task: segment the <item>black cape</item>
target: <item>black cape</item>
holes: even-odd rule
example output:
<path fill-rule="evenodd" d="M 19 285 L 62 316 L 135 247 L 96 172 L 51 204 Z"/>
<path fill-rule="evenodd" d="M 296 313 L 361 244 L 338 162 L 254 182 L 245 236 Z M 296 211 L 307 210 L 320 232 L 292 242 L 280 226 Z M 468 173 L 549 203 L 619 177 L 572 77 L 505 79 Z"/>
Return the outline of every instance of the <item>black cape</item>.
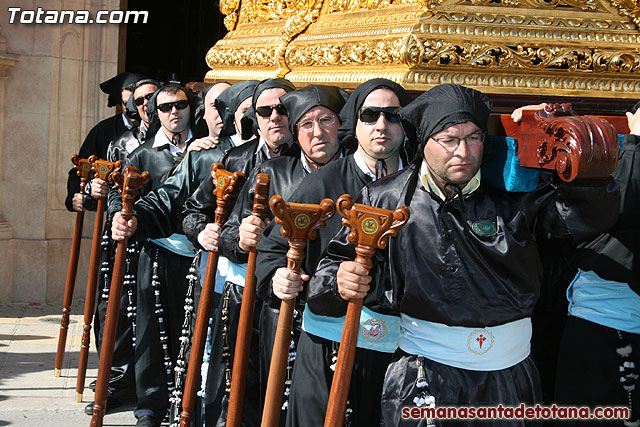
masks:
<path fill-rule="evenodd" d="M 211 165 L 221 161 L 225 153 L 233 146 L 229 137 L 219 138 L 219 144 L 213 148 L 189 152 L 171 175 L 158 187 L 149 192 L 146 196 L 136 201 L 134 208 L 135 214 L 140 220 L 139 232 L 149 238 L 167 237 L 181 230 L 181 212 L 184 204 L 187 199 L 203 181 L 211 181 Z"/>
<path fill-rule="evenodd" d="M 103 120 L 93 127 L 85 139 L 77 154 L 81 158 L 87 158 L 91 155 L 95 155 L 100 159 L 106 159 L 107 148 L 110 142 L 119 136 L 127 130 L 121 114 L 116 115 Z M 73 212 L 72 200 L 74 195 L 80 191 L 80 178 L 77 174 L 74 167 L 69 172 L 67 184 L 67 196 L 65 200 L 65 205 L 69 211 Z"/>
<path fill-rule="evenodd" d="M 213 222 L 215 207 L 216 209 L 215 197 L 213 197 L 214 186 L 212 180 L 206 178 L 189 197 L 184 204 L 182 215 L 182 226 L 184 233 L 194 245 L 197 249 L 201 247 L 197 240 L 198 235 L 205 227 L 207 223 Z M 226 170 L 233 172 L 238 171 L 243 172 L 246 177 L 254 167 L 266 160 L 266 156 L 262 150 L 256 152 L 259 141 L 257 138 L 236 147 L 229 149 L 223 157 L 222 162 Z"/>

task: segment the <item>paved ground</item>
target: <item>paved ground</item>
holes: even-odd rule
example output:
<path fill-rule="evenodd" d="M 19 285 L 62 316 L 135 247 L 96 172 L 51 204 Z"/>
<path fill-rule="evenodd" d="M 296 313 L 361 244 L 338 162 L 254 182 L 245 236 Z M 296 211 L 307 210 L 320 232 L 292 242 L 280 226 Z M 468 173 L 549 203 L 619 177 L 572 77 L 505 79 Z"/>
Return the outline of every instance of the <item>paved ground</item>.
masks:
<path fill-rule="evenodd" d="M 86 386 L 82 403 L 75 403 L 75 389 L 82 328 L 82 317 L 83 305 L 80 301 L 72 307 L 71 323 L 69 329 L 63 368 L 61 377 L 54 377 L 54 367 L 62 306 L 20 304 L 0 305 L 0 426 L 40 426 L 44 427 L 69 426 L 89 426 L 91 418 L 83 413 L 83 409 L 93 398 L 93 393 L 88 387 L 88 383 L 97 377 L 97 358 L 93 341 L 88 364 Z M 104 419 L 104 426 L 136 426 L 131 407 L 117 413 L 106 415 Z"/>

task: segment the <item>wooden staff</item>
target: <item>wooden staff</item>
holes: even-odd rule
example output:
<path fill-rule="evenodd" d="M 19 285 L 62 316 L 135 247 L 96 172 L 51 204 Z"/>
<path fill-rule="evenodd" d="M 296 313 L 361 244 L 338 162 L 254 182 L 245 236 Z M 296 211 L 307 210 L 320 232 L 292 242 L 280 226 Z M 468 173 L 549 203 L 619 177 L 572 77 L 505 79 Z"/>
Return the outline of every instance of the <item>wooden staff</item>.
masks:
<path fill-rule="evenodd" d="M 103 218 L 105 206 L 105 199 L 101 197 L 98 201 L 95 220 L 90 261 L 85 301 L 83 333 L 81 341 L 81 346 L 76 387 L 76 402 L 82 402 L 89 349 L 91 325 L 94 309 L 100 253 L 100 247 L 102 234 Z M 116 162 L 110 162 L 100 159 L 91 162 L 93 175 L 98 178 L 105 181 L 112 181 L 112 173 L 121 169 L 122 162 L 119 160 Z"/>
<path fill-rule="evenodd" d="M 226 427 L 237 427 L 241 425 L 243 402 L 250 345 L 251 331 L 253 320 L 254 305 L 256 290 L 256 280 L 255 273 L 257 253 L 256 247 L 252 247 L 249 251 L 247 270 L 236 339 L 232 376 Z M 270 179 L 268 174 L 259 173 L 257 177 L 252 215 L 262 220 L 266 217 Z"/>
<path fill-rule="evenodd" d="M 180 427 L 189 427 L 191 423 L 192 412 L 195 404 L 196 388 L 199 383 L 201 366 L 213 298 L 218 257 L 218 251 L 210 251 L 201 293 L 187 372 L 183 397 Z M 222 226 L 228 217 L 227 207 L 232 198 L 241 188 L 245 178 L 243 172 L 229 172 L 223 169 L 224 165 L 215 162 L 211 168 L 215 188 L 214 193 L 216 198 L 215 223 Z"/>
<path fill-rule="evenodd" d="M 107 392 L 111 366 L 118 318 L 127 244 L 127 238 L 118 242 L 111 281 L 106 317 L 99 361 L 98 374 L 95 391 L 95 400 L 90 427 L 102 427 L 106 408 Z M 140 193 L 145 184 L 150 180 L 150 175 L 145 171 L 140 174 L 136 173 L 136 168 L 132 166 L 127 166 L 123 173 L 115 172 L 113 176 L 113 181 L 122 194 L 122 208 L 120 212 L 125 222 L 133 217 L 133 202 Z"/>
<path fill-rule="evenodd" d="M 287 269 L 298 274 L 300 273 L 307 240 L 314 240 L 317 236 L 317 229 L 324 226 L 327 220 L 331 218 L 335 212 L 334 203 L 329 199 L 323 199 L 320 205 L 307 204 L 287 203 L 278 194 L 270 199 L 270 205 L 277 223 L 282 225 L 281 234 L 288 239 L 290 248 L 287 254 Z M 266 427 L 278 427 L 281 410 L 285 375 L 288 358 L 288 351 L 291 337 L 292 319 L 295 303 L 295 299 L 281 301 L 279 316 L 270 366 L 261 426 Z"/>
<path fill-rule="evenodd" d="M 75 284 L 82 233 L 84 214 L 84 210 L 77 213 L 68 267 L 60 330 L 57 351 L 54 366 L 54 376 L 60 377 L 64 358 L 67 334 L 69 322 L 70 308 L 72 301 Z M 70 158 L 81 180 L 80 185 L 80 192 L 82 195 L 87 181 L 91 175 L 91 161 L 95 161 L 95 156 L 91 156 L 87 159 L 80 159 L 76 153 Z"/>
<path fill-rule="evenodd" d="M 403 227 L 409 219 L 409 210 L 403 206 L 398 208 L 394 211 L 353 203 L 351 196 L 345 194 L 338 199 L 337 208 L 343 218 L 342 226 L 348 226 L 351 230 L 348 236 L 349 241 L 357 245 L 355 249 L 357 255 L 355 262 L 369 270 L 372 268 L 372 259 L 376 249 L 384 249 L 387 245 L 389 237 L 396 236 L 399 228 Z M 341 338 L 335 372 L 333 378 L 324 426 L 338 427 L 343 425 L 355 354 L 363 299 L 349 299 L 343 332 Z"/>

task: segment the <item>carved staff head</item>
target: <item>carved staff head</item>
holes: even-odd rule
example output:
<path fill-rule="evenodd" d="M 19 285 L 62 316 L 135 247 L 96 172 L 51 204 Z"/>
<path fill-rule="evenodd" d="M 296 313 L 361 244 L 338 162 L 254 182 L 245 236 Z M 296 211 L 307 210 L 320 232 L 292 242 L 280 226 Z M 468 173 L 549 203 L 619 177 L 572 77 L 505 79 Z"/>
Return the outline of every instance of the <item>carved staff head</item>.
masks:
<path fill-rule="evenodd" d="M 150 179 L 150 175 L 145 171 L 141 173 L 137 173 L 135 166 L 127 166 L 122 173 L 115 171 L 112 175 L 114 183 L 122 195 L 122 206 L 121 215 L 126 220 L 130 220 L 133 214 L 132 209 L 136 197 L 139 196 L 142 189 Z"/>
<path fill-rule="evenodd" d="M 399 229 L 405 225 L 409 218 L 409 211 L 407 207 L 402 206 L 393 211 L 361 204 L 354 204 L 351 195 L 346 194 L 337 199 L 337 209 L 343 218 L 342 225 L 351 228 L 347 239 L 356 245 L 356 251 L 358 255 L 355 261 L 371 269 L 371 258 L 377 249 L 385 249 L 389 238 L 397 235 Z"/>
<path fill-rule="evenodd" d="M 73 163 L 76 170 L 77 175 L 81 178 L 81 182 L 80 186 L 82 191 L 86 183 L 92 176 L 92 162 L 96 160 L 96 156 L 92 154 L 89 158 L 83 159 L 84 158 L 79 158 L 77 154 L 73 154 L 71 158 L 71 162 Z"/>
<path fill-rule="evenodd" d="M 252 215 L 259 217 L 260 219 L 264 219 L 266 217 L 268 206 L 268 197 L 270 185 L 270 178 L 268 174 L 263 173 L 259 173 L 256 180 L 254 202 L 253 206 Z"/>
<path fill-rule="evenodd" d="M 215 222 L 222 225 L 226 219 L 227 213 L 227 205 L 239 191 L 244 183 L 245 179 L 245 175 L 241 172 L 230 172 L 223 169 L 224 165 L 220 163 L 214 163 L 211 167 L 212 178 L 215 189 L 214 190 L 214 195 L 216 198 Z"/>
<path fill-rule="evenodd" d="M 122 167 L 122 161 L 110 162 L 102 159 L 98 159 L 91 162 L 92 168 L 93 176 L 108 182 L 113 182 L 112 174 L 116 171 L 120 171 Z"/>
<path fill-rule="evenodd" d="M 317 236 L 317 231 L 320 227 L 324 227 L 326 223 L 335 213 L 335 206 L 332 200 L 328 199 L 323 199 L 319 205 L 312 204 L 290 203 L 285 202 L 280 195 L 274 195 L 270 201 L 271 210 L 274 213 L 276 222 L 282 226 L 281 232 L 283 236 L 289 240 L 290 249 L 287 254 L 288 264 L 288 268 L 293 271 L 299 272 L 301 267 L 301 263 L 304 258 L 304 249 L 307 240 L 314 240 Z"/>

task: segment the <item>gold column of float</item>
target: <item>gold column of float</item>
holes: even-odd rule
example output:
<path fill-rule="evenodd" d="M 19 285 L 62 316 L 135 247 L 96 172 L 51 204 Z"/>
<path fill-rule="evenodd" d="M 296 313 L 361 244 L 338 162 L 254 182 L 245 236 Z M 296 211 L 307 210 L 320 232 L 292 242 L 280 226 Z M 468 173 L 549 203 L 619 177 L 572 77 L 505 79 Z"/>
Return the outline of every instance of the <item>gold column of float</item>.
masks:
<path fill-rule="evenodd" d="M 489 93 L 506 94 L 582 96 L 616 98 L 637 98 L 640 94 L 640 7 L 637 0 L 308 0 L 293 1 L 272 0 L 230 0 L 220 2 L 229 33 L 208 51 L 206 59 L 210 69 L 204 81 L 258 79 L 284 76 L 300 86 L 313 82 L 352 87 L 372 77 L 386 77 L 404 85 L 407 89 L 424 90 L 441 83 L 460 83 Z"/>

